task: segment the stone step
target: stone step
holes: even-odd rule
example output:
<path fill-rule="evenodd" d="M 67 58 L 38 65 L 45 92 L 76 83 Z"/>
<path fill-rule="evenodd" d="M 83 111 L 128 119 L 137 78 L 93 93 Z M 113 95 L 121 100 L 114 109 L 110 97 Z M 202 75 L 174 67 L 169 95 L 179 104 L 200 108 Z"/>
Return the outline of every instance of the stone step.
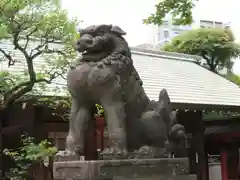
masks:
<path fill-rule="evenodd" d="M 132 178 L 134 179 L 130 178 L 115 178 L 115 180 L 197 180 L 197 176 L 192 174 L 188 175 L 183 175 L 172 177 L 163 177 L 163 176 L 151 178 L 152 177 L 142 178 Z"/>
<path fill-rule="evenodd" d="M 119 179 L 125 180 L 129 179 L 144 180 L 146 179 L 151 180 L 159 179 L 166 180 L 196 180 L 196 176 L 192 175 L 188 175 L 189 167 L 188 158 L 160 158 L 158 159 L 132 159 L 110 160 L 86 161 L 62 161 L 62 160 L 54 162 L 53 169 L 54 179 L 57 180 L 112 180 Z"/>

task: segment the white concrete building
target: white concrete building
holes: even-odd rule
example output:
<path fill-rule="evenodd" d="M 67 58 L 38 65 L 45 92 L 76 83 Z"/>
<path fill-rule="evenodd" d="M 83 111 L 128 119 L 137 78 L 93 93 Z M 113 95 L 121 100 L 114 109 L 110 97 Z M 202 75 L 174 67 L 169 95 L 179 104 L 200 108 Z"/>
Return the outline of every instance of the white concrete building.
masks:
<path fill-rule="evenodd" d="M 197 28 L 216 28 L 230 28 L 232 23 L 228 22 L 227 23 L 213 20 L 195 20 L 195 22 L 193 24 L 189 25 L 184 25 L 186 26 L 180 25 L 173 25 L 173 22 L 171 17 L 170 16 L 166 18 L 165 19 L 165 20 L 161 26 L 152 26 L 152 35 L 149 36 L 152 37 L 152 42 L 148 43 L 153 45 L 151 46 L 154 46 L 150 49 L 158 49 L 166 44 L 166 43 L 171 41 L 171 39 L 180 34 L 187 31 Z M 228 73 L 227 72 L 227 68 L 223 68 L 219 67 L 217 69 L 219 73 L 224 74 Z M 203 60 L 201 64 L 205 67 L 208 67 L 207 63 Z"/>
<path fill-rule="evenodd" d="M 154 42 L 161 46 L 163 45 L 167 42 L 168 42 L 173 38 L 178 35 L 186 31 L 193 29 L 193 26 L 191 25 L 173 25 L 173 23 L 172 18 L 169 18 L 165 20 L 162 25 L 157 27 L 157 33 L 155 35 L 156 41 Z"/>
<path fill-rule="evenodd" d="M 153 27 L 152 33 L 153 31 L 152 38 L 152 44 L 156 45 L 157 46 L 162 46 L 176 36 L 186 31 L 193 30 L 191 29 L 197 28 L 201 28 L 199 27 L 206 28 L 230 28 L 232 23 L 228 22 L 227 23 L 213 20 L 195 20 L 193 24 L 189 25 L 173 25 L 172 17 L 170 16 L 168 16 L 164 21 L 162 25 L 160 26 L 153 26 L 152 29 Z"/>
<path fill-rule="evenodd" d="M 225 22 L 216 21 L 206 20 L 201 20 L 197 23 L 199 23 L 198 26 L 198 27 L 207 28 L 229 28 L 231 27 L 231 23 L 229 22 L 225 23 Z"/>

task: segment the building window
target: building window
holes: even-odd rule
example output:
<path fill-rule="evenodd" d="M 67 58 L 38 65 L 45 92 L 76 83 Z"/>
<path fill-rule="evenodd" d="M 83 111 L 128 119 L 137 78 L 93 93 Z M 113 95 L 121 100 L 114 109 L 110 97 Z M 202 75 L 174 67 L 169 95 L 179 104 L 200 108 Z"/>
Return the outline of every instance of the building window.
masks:
<path fill-rule="evenodd" d="M 181 33 L 178 31 L 174 31 L 173 34 L 174 37 L 179 35 Z"/>
<path fill-rule="evenodd" d="M 200 20 L 200 26 L 204 26 L 206 28 L 213 28 L 214 26 L 214 21 Z"/>
<path fill-rule="evenodd" d="M 167 26 L 168 26 L 169 22 L 168 24 L 168 21 L 163 21 L 162 25 Z"/>
<path fill-rule="evenodd" d="M 231 26 L 227 25 L 223 28 L 228 29 L 230 29 L 230 27 Z"/>
<path fill-rule="evenodd" d="M 164 36 L 165 40 L 167 38 L 169 38 L 169 31 L 164 31 Z"/>
<path fill-rule="evenodd" d="M 222 28 L 223 27 L 223 23 L 221 22 L 215 22 L 215 27 L 218 28 Z"/>
<path fill-rule="evenodd" d="M 158 41 L 161 41 L 161 33 L 159 32 L 158 31 L 157 36 Z"/>

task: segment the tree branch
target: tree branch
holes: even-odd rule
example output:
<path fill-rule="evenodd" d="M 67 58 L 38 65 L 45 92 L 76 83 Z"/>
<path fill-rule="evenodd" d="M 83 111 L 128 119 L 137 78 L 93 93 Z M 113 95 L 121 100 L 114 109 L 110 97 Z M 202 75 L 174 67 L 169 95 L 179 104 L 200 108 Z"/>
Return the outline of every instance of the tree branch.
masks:
<path fill-rule="evenodd" d="M 13 93 L 13 92 L 18 90 L 18 89 L 22 87 L 27 86 L 33 82 L 30 81 L 26 81 L 28 82 L 24 82 L 20 84 L 19 84 L 7 92 L 6 95 Z M 43 82 L 50 83 L 51 83 L 51 80 L 41 79 L 39 79 L 34 82 L 35 83 Z"/>
<path fill-rule="evenodd" d="M 38 80 L 33 81 L 35 82 L 30 81 L 22 83 L 16 86 L 9 91 L 4 94 L 4 107 L 6 107 L 14 102 L 23 95 L 31 91 L 35 83 L 45 82 L 49 84 L 50 82 L 51 84 L 51 80 L 42 79 L 38 79 Z"/>
<path fill-rule="evenodd" d="M 59 76 L 63 78 L 65 80 L 67 80 L 66 77 L 62 76 L 64 75 L 58 72 L 54 72 L 52 76 L 53 77 L 55 77 L 51 79 L 53 79 L 58 77 Z"/>
<path fill-rule="evenodd" d="M 209 65 L 211 64 L 210 60 L 211 61 L 209 57 L 207 55 L 209 54 L 205 51 L 202 51 L 202 57 L 206 60 Z"/>
<path fill-rule="evenodd" d="M 15 61 L 10 54 L 11 53 L 7 54 L 3 49 L 0 48 L 0 52 L 8 59 L 8 67 L 11 67 L 9 66 L 14 65 Z"/>
<path fill-rule="evenodd" d="M 21 46 L 18 41 L 19 41 L 19 36 L 20 30 L 16 30 L 13 34 L 13 44 L 15 47 L 15 49 L 17 49 L 21 51 L 26 59 L 26 60 L 30 59 L 30 57 L 27 52 L 25 48 L 24 50 L 24 47 Z"/>
<path fill-rule="evenodd" d="M 216 57 L 212 52 L 210 57 L 209 57 L 207 52 L 206 51 L 202 51 L 202 56 L 207 62 L 207 63 L 209 66 L 211 70 L 211 71 L 216 72 L 216 68 L 219 63 L 214 61 L 216 61 Z"/>
<path fill-rule="evenodd" d="M 55 40 L 53 37 L 52 40 L 49 40 L 49 36 L 48 38 L 49 33 L 54 29 L 52 28 L 48 28 L 50 29 L 46 30 L 45 34 L 40 38 L 41 44 L 39 44 L 36 48 L 32 49 L 30 55 L 32 59 L 33 59 L 42 54 L 43 53 L 40 49 L 47 45 L 49 43 L 53 43 Z M 33 52 L 35 51 L 37 51 L 34 55 Z"/>
<path fill-rule="evenodd" d="M 36 48 L 32 49 L 31 53 L 30 54 L 31 58 L 33 59 L 40 55 L 44 53 L 47 53 L 43 50 L 39 50 L 44 47 L 45 45 L 46 47 L 48 43 L 54 43 L 54 40 L 49 41 L 47 38 L 43 43 L 37 46 Z M 34 55 L 33 52 L 35 51 L 37 51 Z M 44 48 L 46 49 L 47 47 Z"/>
<path fill-rule="evenodd" d="M 30 33 L 26 35 L 26 43 L 24 47 L 25 51 L 27 47 L 30 40 L 30 36 L 32 36 L 36 31 L 37 33 L 38 27 L 35 27 Z"/>
<path fill-rule="evenodd" d="M 33 59 L 40 55 L 44 53 L 48 54 L 55 53 L 61 54 L 61 55 L 65 56 L 67 55 L 63 52 L 59 50 L 51 49 L 48 48 L 48 43 L 54 43 L 56 38 L 54 36 L 50 35 L 49 35 L 51 31 L 53 31 L 55 27 L 52 27 L 46 30 L 46 31 L 41 37 L 41 42 L 38 46 L 31 50 L 30 55 L 27 51 L 28 44 L 30 40 L 30 38 L 38 29 L 38 27 L 33 28 L 31 32 L 29 32 L 26 36 L 26 45 L 25 43 L 23 47 L 19 43 L 20 37 L 20 33 L 28 28 L 30 28 L 29 26 L 25 26 L 27 22 L 24 22 L 20 21 L 20 24 L 13 16 L 10 20 L 13 22 L 11 27 L 14 48 L 20 51 L 24 56 L 26 60 L 28 69 L 28 73 L 30 78 L 28 82 L 25 82 L 18 85 L 13 88 L 4 94 L 4 104 L 3 102 L 4 107 L 6 107 L 11 104 L 15 102 L 18 99 L 25 94 L 29 92 L 33 89 L 35 83 L 43 82 L 50 83 L 51 83 L 52 79 L 56 78 L 58 76 L 62 76 L 61 73 L 56 72 L 51 75 L 50 76 L 50 80 L 42 79 L 37 79 L 33 64 Z M 1 51 L 8 59 L 12 59 L 12 57 L 3 51 Z M 35 54 L 33 52 L 37 51 Z"/>
<path fill-rule="evenodd" d="M 29 55 L 27 52 L 26 48 L 25 50 L 21 45 L 20 47 L 18 40 L 19 42 L 19 35 L 20 31 L 18 29 L 13 35 L 13 45 L 14 45 L 16 49 L 20 50 L 23 54 L 27 62 L 29 77 L 30 75 L 30 80 L 33 84 L 36 80 L 36 74 L 34 70 L 33 64 L 33 60 Z"/>
<path fill-rule="evenodd" d="M 210 67 L 213 72 L 216 72 L 216 68 L 217 64 L 214 64 L 215 58 L 213 55 L 211 58 L 211 63 Z"/>

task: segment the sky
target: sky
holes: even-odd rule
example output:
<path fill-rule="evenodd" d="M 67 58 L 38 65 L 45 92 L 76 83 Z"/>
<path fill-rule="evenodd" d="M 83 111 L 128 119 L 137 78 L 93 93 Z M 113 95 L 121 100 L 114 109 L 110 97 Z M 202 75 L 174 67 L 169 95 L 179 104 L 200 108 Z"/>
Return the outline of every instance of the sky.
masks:
<path fill-rule="evenodd" d="M 112 24 L 120 26 L 127 34 L 125 38 L 128 42 L 130 46 L 134 46 L 145 43 L 151 42 L 152 37 L 153 39 L 151 26 L 143 25 L 142 20 L 155 11 L 154 5 L 159 1 L 157 0 L 123 0 L 119 1 L 115 0 L 62 0 L 62 7 L 68 10 L 70 16 L 75 17 L 83 21 L 81 24 L 83 27 L 94 24 Z M 231 22 L 231 26 L 236 38 L 236 41 L 240 42 L 240 21 L 238 17 L 239 15 L 240 0 L 199 0 L 196 6 L 193 10 L 193 15 L 195 20 L 203 19 L 204 20 L 211 20 L 227 22 Z M 234 72 L 240 74 L 240 60 L 235 62 L 233 69 Z"/>

